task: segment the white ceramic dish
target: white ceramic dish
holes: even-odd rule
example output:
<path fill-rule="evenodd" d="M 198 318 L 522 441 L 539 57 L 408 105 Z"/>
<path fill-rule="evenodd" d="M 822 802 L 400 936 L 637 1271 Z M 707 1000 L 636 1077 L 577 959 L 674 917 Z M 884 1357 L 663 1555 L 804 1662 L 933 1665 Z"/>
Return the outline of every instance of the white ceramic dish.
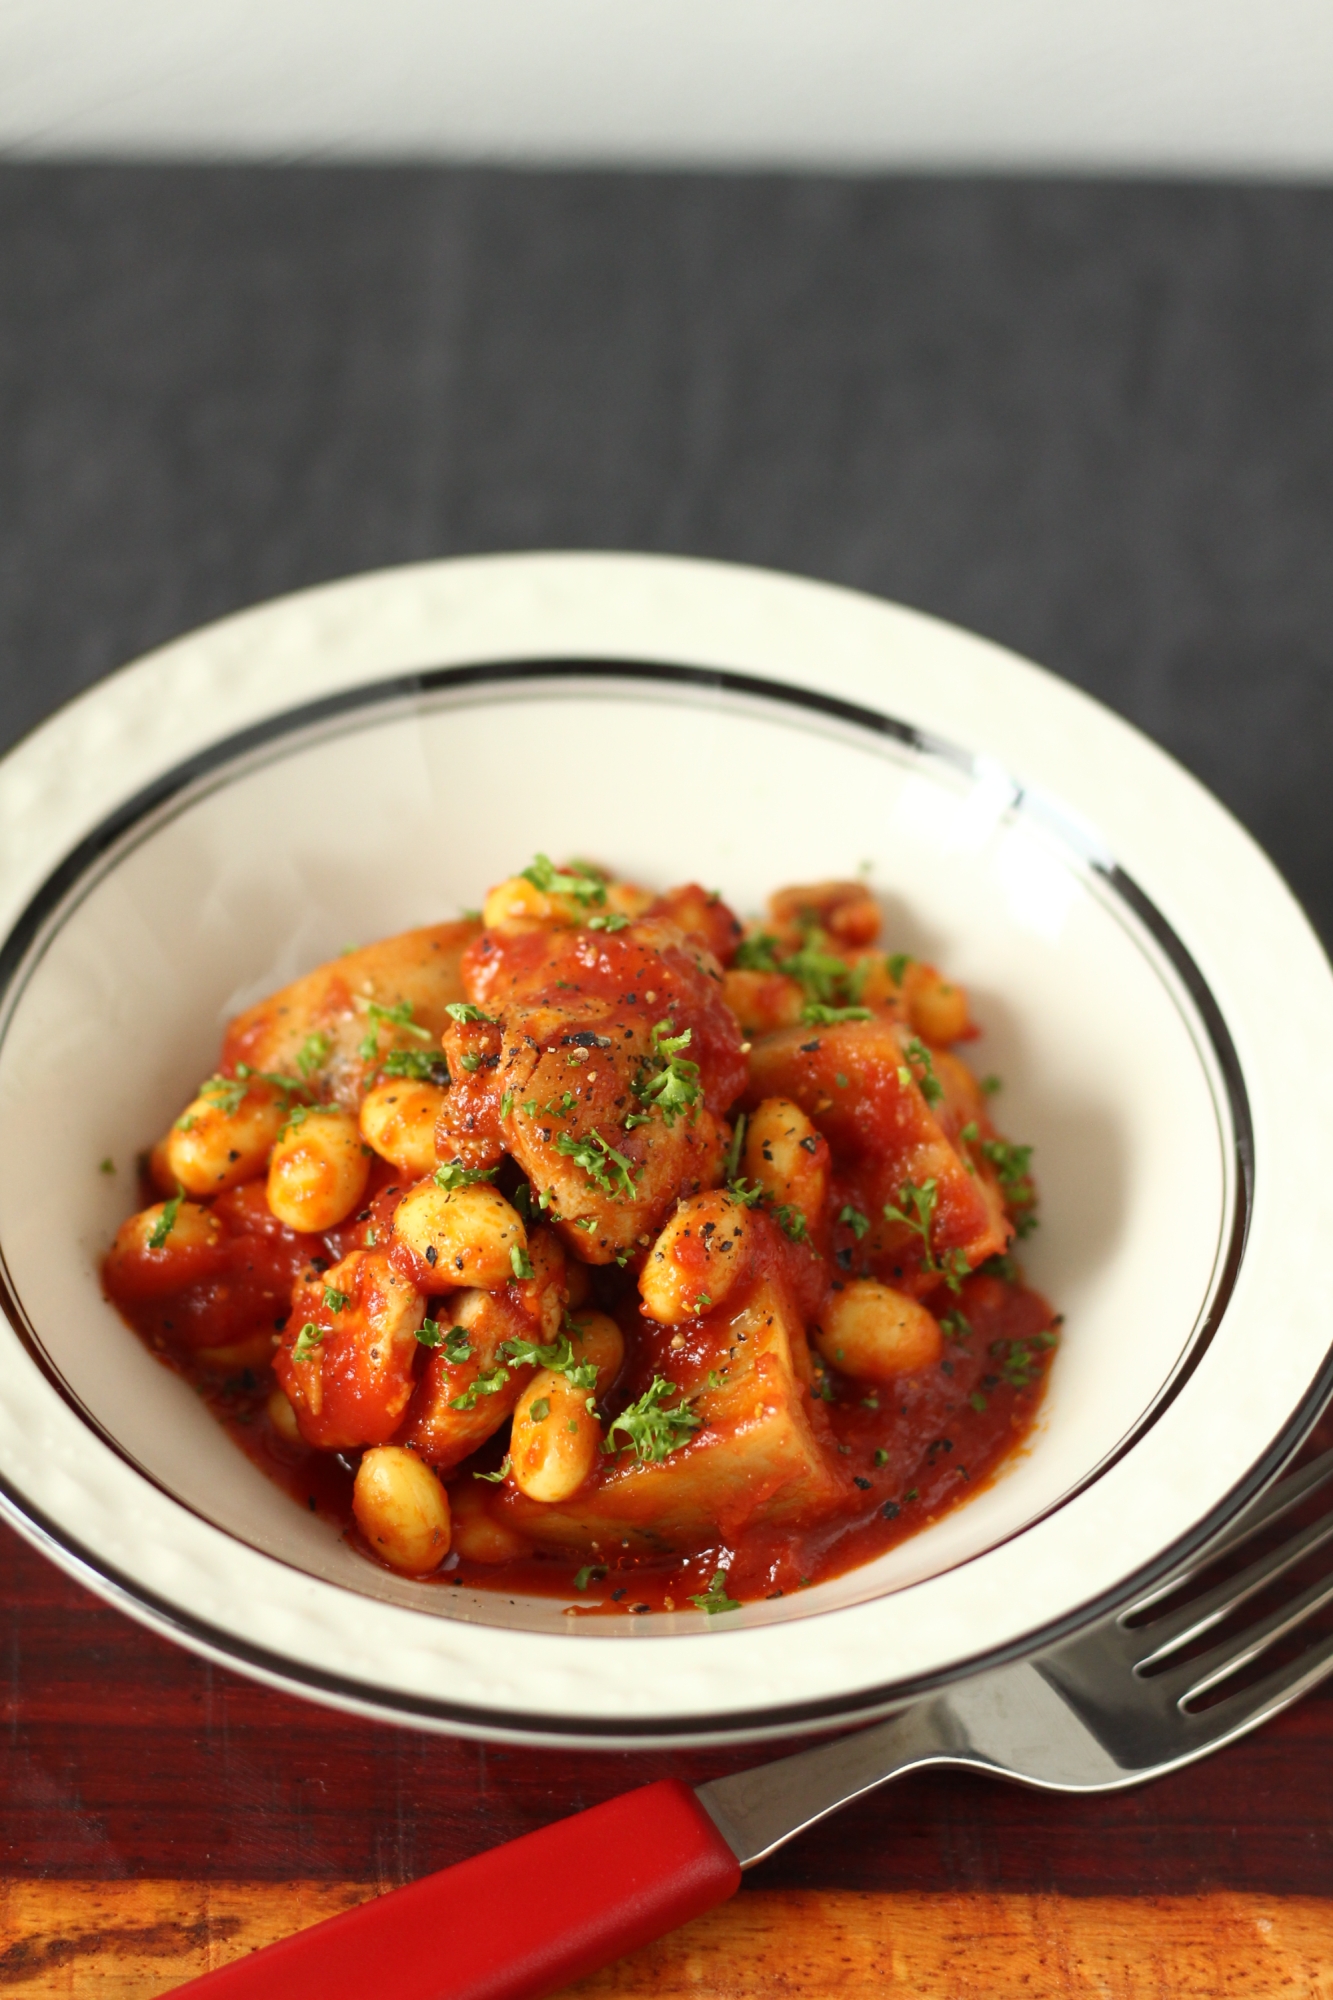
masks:
<path fill-rule="evenodd" d="M 58 1561 L 138 1617 L 241 1669 L 337 1704 L 459 1731 L 605 1743 L 738 1738 L 882 1712 L 914 1691 L 1034 1645 L 1142 1584 L 1255 1487 L 1307 1425 L 1330 1384 L 1327 1255 L 1333 1212 L 1323 1135 L 1333 1120 L 1333 979 L 1310 929 L 1270 864 L 1214 800 L 1142 737 L 1066 686 L 980 640 L 893 606 L 788 577 L 669 559 L 554 555 L 441 563 L 352 580 L 228 619 L 126 669 L 54 717 L 0 767 L 0 1251 L 8 1320 L 0 1330 L 0 1480 L 9 1517 Z M 226 1015 L 344 945 L 452 914 L 537 849 L 595 852 L 650 881 L 703 877 L 750 910 L 773 884 L 872 867 L 896 946 L 927 951 L 970 985 L 1012 1134 L 1035 1141 L 1045 1217 L 1027 1266 L 1068 1318 L 1037 1438 L 992 1487 L 883 1559 L 801 1595 L 713 1620 L 691 1613 L 581 1623 L 556 1604 L 400 1581 L 368 1564 L 252 1469 L 182 1382 L 157 1366 L 100 1296 L 96 1262 L 131 1201 L 131 1162 L 211 1066 Z"/>

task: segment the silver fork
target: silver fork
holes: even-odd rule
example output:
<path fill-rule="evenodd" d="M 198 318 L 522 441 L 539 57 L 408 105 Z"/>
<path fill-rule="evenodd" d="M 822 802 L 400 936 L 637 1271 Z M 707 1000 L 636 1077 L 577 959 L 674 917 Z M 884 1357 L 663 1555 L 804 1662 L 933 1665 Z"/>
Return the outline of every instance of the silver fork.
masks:
<path fill-rule="evenodd" d="M 1314 1638 L 1299 1655 L 1256 1682 L 1201 1708 L 1196 1705 L 1333 1602 L 1333 1574 L 1324 1577 L 1207 1650 L 1175 1665 L 1170 1663 L 1333 1538 L 1333 1492 L 1322 1515 L 1211 1588 L 1179 1602 L 1190 1583 L 1333 1482 L 1332 1449 L 1273 1484 L 1190 1562 L 1127 1606 L 1031 1659 L 980 1674 L 852 1736 L 699 1786 L 696 1794 L 743 1868 L 749 1868 L 838 1808 L 909 1770 L 941 1765 L 969 1767 L 1047 1790 L 1085 1792 L 1118 1789 L 1168 1772 L 1220 1748 L 1275 1715 L 1333 1670 L 1333 1634 Z"/>
<path fill-rule="evenodd" d="M 1333 1488 L 1324 1496 L 1324 1512 L 1235 1573 L 1181 1601 L 1190 1585 L 1333 1482 L 1333 1450 L 1274 1484 L 1190 1563 L 1124 1609 L 1028 1661 L 985 1672 L 855 1734 L 691 1790 L 670 1779 L 615 1798 L 352 1910 L 207 1975 L 187 1988 L 201 2000 L 364 2000 L 367 1993 L 393 1991 L 396 2000 L 538 2000 L 726 1899 L 749 1867 L 841 1806 L 904 1772 L 930 1765 L 966 1766 L 1053 1790 L 1084 1792 L 1123 1787 L 1191 1762 L 1263 1722 L 1333 1670 L 1333 1634 L 1312 1639 L 1296 1658 L 1204 1708 L 1196 1706 L 1333 1601 L 1333 1571 L 1190 1659 L 1179 1658 L 1333 1538 Z"/>

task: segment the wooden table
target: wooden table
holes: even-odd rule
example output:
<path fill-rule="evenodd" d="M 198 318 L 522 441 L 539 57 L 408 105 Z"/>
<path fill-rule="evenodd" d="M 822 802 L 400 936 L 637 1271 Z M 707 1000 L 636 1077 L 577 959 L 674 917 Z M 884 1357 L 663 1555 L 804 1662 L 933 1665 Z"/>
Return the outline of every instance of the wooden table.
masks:
<path fill-rule="evenodd" d="M 149 1635 L 72 1584 L 7 1531 L 0 1530 L 6 1622 L 0 1994 L 145 2000 L 257 1943 L 647 1779 L 671 1772 L 698 1779 L 754 1760 L 754 1753 L 596 1755 L 492 1748 L 353 1720 L 265 1691 Z M 733 1904 L 584 1984 L 596 1995 L 914 1996 L 914 2000 L 1037 2000 L 1070 1993 L 1111 2000 L 1333 1996 L 1333 1688 L 1325 1688 L 1246 1742 L 1169 1780 L 1113 1797 L 1063 1800 L 960 1774 L 918 1774 L 815 1829 L 754 1874 Z"/>

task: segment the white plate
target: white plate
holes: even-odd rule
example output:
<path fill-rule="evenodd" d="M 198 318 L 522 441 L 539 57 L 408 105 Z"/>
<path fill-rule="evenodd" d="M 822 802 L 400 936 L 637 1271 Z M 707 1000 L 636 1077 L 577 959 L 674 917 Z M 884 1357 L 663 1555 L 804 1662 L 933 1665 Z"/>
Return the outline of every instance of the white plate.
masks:
<path fill-rule="evenodd" d="M 976 638 L 866 597 L 760 572 L 657 558 L 551 555 L 434 563 L 316 590 L 222 622 L 125 670 L 55 716 L 0 767 L 0 1249 L 8 1324 L 0 1330 L 0 1482 L 15 1524 L 98 1592 L 216 1659 L 336 1704 L 458 1731 L 611 1744 L 772 1734 L 878 1712 L 979 1662 L 1006 1658 L 1106 1607 L 1182 1552 L 1263 1479 L 1308 1423 L 1331 1382 L 1324 1257 L 1333 1217 L 1324 1135 L 1333 1123 L 1333 980 L 1315 939 L 1273 868 L 1216 802 L 1147 741 L 1065 685 Z M 714 1620 L 694 1613 L 579 1622 L 553 1603 L 397 1580 L 368 1563 L 257 1473 L 183 1384 L 156 1364 L 100 1296 L 96 1262 L 131 1200 L 131 1164 L 212 1065 L 226 1015 L 345 945 L 453 914 L 536 849 L 593 853 L 658 884 L 698 876 L 750 911 L 776 883 L 870 869 L 890 909 L 890 945 L 929 953 L 968 984 L 986 1033 L 979 1060 L 1006 1077 L 1001 1122 L 1036 1145 L 1044 1220 L 1027 1265 L 1068 1318 L 1037 1436 L 1002 1476 L 932 1528 L 849 1576 Z"/>

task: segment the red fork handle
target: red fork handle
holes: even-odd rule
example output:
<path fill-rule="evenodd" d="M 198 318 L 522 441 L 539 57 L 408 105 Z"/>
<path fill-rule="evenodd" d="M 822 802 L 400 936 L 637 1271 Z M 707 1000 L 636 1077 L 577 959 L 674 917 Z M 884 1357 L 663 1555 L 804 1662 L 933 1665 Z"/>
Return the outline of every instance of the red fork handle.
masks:
<path fill-rule="evenodd" d="M 613 1799 L 345 1912 L 175 1990 L 198 2000 L 374 2000 L 381 1994 L 400 2000 L 538 2000 L 728 1899 L 740 1884 L 738 1861 L 691 1790 L 676 1780 L 664 1780 Z"/>

